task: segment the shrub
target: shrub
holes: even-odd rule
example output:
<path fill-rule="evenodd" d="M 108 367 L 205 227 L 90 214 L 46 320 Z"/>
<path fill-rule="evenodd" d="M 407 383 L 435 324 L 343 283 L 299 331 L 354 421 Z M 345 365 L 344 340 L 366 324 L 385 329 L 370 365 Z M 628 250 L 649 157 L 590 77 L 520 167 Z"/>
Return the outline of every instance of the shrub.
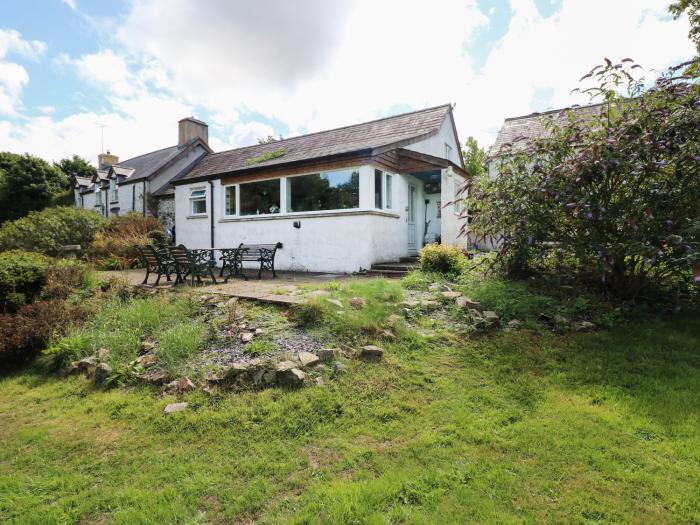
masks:
<path fill-rule="evenodd" d="M 30 360 L 44 347 L 52 336 L 62 334 L 87 317 L 87 310 L 80 306 L 72 305 L 60 300 L 41 301 L 20 308 L 16 315 L 6 314 L 0 314 L 0 364 L 18 364 Z"/>
<path fill-rule="evenodd" d="M 6 250 L 19 249 L 38 252 L 53 256 L 61 255 L 63 245 L 80 245 L 84 248 L 90 244 L 98 231 L 104 226 L 105 220 L 96 211 L 64 207 L 57 207 L 29 213 L 26 217 L 10 222 L 6 222 L 0 226 L 0 250 Z"/>
<path fill-rule="evenodd" d="M 637 66 L 627 60 L 615 65 L 608 61 L 584 77 L 593 78 L 594 84 L 587 92 L 600 98 L 603 103 L 591 118 L 577 118 L 577 113 L 564 111 L 558 119 L 542 119 L 548 134 L 505 152 L 497 165 L 498 173 L 494 179 L 484 178 L 471 185 L 469 201 L 474 210 L 472 230 L 483 237 L 500 237 L 499 259 L 509 273 L 525 273 L 540 269 L 542 260 L 555 248 L 574 263 L 564 270 L 597 283 L 606 291 L 619 296 L 633 298 L 652 287 L 669 286 L 681 279 L 689 280 L 692 261 L 686 256 L 700 239 L 690 226 L 700 215 L 700 145 L 697 131 L 700 127 L 700 83 L 678 71 L 689 64 L 674 67 L 644 93 L 642 81 L 632 78 L 631 70 Z M 626 84 L 628 89 L 626 98 L 617 94 Z"/>
<path fill-rule="evenodd" d="M 88 291 L 95 287 L 95 278 L 94 273 L 90 267 L 85 263 L 81 261 L 73 259 L 59 259 L 49 266 L 46 276 L 46 283 L 42 291 L 42 297 L 46 299 L 66 299 L 74 293 L 78 291 Z"/>
<path fill-rule="evenodd" d="M 13 312 L 21 306 L 32 301 L 38 297 L 45 282 L 50 259 L 40 254 L 15 250 L 0 253 L 0 312 Z"/>
<path fill-rule="evenodd" d="M 148 232 L 147 236 L 151 243 L 157 247 L 162 247 L 168 245 L 168 238 L 165 233 L 161 230 L 153 230 Z"/>
<path fill-rule="evenodd" d="M 130 213 L 123 216 L 112 217 L 108 220 L 103 232 L 98 233 L 90 248 L 90 256 L 98 267 L 106 269 L 121 269 L 133 267 L 139 263 L 138 247 L 146 245 L 150 242 L 148 233 L 160 228 L 160 224 L 155 217 L 146 217 L 137 213 Z"/>
<path fill-rule="evenodd" d="M 444 274 L 459 274 L 466 269 L 468 259 L 462 250 L 458 247 L 451 246 L 440 244 L 430 244 L 423 247 L 419 256 L 419 263 L 422 271 L 427 272 L 434 272 Z"/>

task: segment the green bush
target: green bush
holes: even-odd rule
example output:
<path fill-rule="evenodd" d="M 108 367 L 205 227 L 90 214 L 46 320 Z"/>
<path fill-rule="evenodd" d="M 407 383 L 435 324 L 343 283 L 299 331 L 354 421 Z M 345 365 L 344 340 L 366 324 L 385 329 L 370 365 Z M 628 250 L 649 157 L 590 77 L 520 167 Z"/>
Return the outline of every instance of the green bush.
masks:
<path fill-rule="evenodd" d="M 134 267 L 140 262 L 139 258 L 138 247 L 143 246 L 150 243 L 149 233 L 162 227 L 155 217 L 146 217 L 137 213 L 129 213 L 123 216 L 118 216 L 108 219 L 104 230 L 97 235 L 90 248 L 90 257 L 95 263 L 97 267 L 104 269 L 122 269 Z"/>
<path fill-rule="evenodd" d="M 466 269 L 468 260 L 466 256 L 460 248 L 441 244 L 430 244 L 423 247 L 419 256 L 419 261 L 422 272 L 434 272 L 444 274 L 460 274 Z"/>
<path fill-rule="evenodd" d="M 42 291 L 42 297 L 46 299 L 67 299 L 76 292 L 81 291 L 89 292 L 96 286 L 95 275 L 91 268 L 85 262 L 75 259 L 59 259 L 49 266 L 46 276 L 46 283 Z"/>
<path fill-rule="evenodd" d="M 161 230 L 153 230 L 148 232 L 147 236 L 151 243 L 157 247 L 162 247 L 168 244 L 168 238 L 165 233 Z"/>
<path fill-rule="evenodd" d="M 23 305 L 31 302 L 38 297 L 46 280 L 47 271 L 50 264 L 50 259 L 40 254 L 18 250 L 14 250 L 0 253 L 0 312 L 13 312 Z"/>
<path fill-rule="evenodd" d="M 104 226 L 106 220 L 95 211 L 66 207 L 57 207 L 35 212 L 30 212 L 27 216 L 11 222 L 7 222 L 0 226 L 0 250 L 7 250 L 18 249 L 38 252 L 53 256 L 60 255 L 64 245 L 80 245 L 84 248 L 90 244 L 98 231 Z"/>

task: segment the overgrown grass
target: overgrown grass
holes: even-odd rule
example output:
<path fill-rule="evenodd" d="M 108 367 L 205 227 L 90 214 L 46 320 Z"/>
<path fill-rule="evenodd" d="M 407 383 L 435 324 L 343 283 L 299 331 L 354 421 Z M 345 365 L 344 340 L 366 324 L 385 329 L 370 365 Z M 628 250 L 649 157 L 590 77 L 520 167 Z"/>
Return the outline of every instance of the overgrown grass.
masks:
<path fill-rule="evenodd" d="M 202 347 L 205 340 L 206 326 L 200 321 L 192 320 L 187 323 L 177 324 L 165 330 L 158 336 L 159 340 L 156 353 L 160 364 L 173 375 L 177 373 L 179 367 L 198 350 Z"/>
<path fill-rule="evenodd" d="M 0 519 L 6 523 L 410 523 L 696 523 L 700 517 L 700 316 L 695 312 L 596 333 L 562 336 L 549 333 L 499 333 L 469 341 L 448 332 L 426 338 L 412 330 L 385 345 L 387 356 L 380 365 L 350 361 L 348 373 L 319 387 L 209 396 L 198 392 L 183 396 L 191 404 L 185 412 L 164 417 L 162 407 L 176 399 L 139 388 L 94 391 L 84 378 L 53 379 L 27 372 L 0 378 Z M 148 314 L 142 326 L 156 326 Z M 131 327 L 137 322 L 134 315 L 127 315 Z"/>

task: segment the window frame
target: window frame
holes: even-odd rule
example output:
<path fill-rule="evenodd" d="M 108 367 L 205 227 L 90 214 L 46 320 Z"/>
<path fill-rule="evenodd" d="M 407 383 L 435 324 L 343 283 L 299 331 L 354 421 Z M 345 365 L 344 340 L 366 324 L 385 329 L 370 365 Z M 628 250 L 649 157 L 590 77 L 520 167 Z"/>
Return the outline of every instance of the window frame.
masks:
<path fill-rule="evenodd" d="M 341 168 L 333 170 L 322 170 L 322 171 L 291 175 L 285 177 L 286 180 L 284 200 L 285 204 L 285 215 L 317 213 L 321 214 L 326 213 L 350 211 L 361 209 L 361 197 L 362 173 L 360 167 L 349 167 L 347 168 Z M 354 172 L 358 172 L 358 184 L 357 205 L 351 208 L 336 208 L 324 210 L 293 211 L 289 211 L 289 205 L 291 201 L 291 195 L 289 181 L 291 179 L 300 177 L 317 175 L 319 176 L 328 173 L 342 172 L 340 171 Z"/>
<path fill-rule="evenodd" d="M 383 182 L 384 184 L 384 208 L 382 209 L 389 210 L 393 210 L 393 206 L 394 180 L 394 173 L 384 172 Z"/>
<path fill-rule="evenodd" d="M 189 215 L 195 217 L 200 217 L 208 215 L 207 195 L 207 190 L 205 186 L 196 187 L 190 188 L 189 193 Z M 194 212 L 194 203 L 204 201 L 204 212 Z M 193 196 L 197 192 L 203 192 L 202 196 Z"/>
<path fill-rule="evenodd" d="M 244 182 L 236 183 L 237 202 L 236 217 L 246 218 L 251 217 L 258 217 L 277 216 L 284 215 L 283 208 L 283 204 L 284 202 L 286 207 L 286 201 L 282 198 L 287 196 L 284 194 L 282 180 L 287 178 L 285 177 L 268 177 L 268 178 L 253 180 Z M 276 180 L 279 184 L 279 211 L 276 213 L 244 214 L 241 213 L 241 187 L 246 185 L 269 181 L 271 180 Z"/>
<path fill-rule="evenodd" d="M 239 185 L 237 182 L 236 184 L 232 184 L 222 185 L 223 192 L 222 193 L 222 207 L 223 213 L 222 215 L 224 218 L 237 217 L 239 216 L 239 200 L 240 196 Z M 235 210 L 235 214 L 229 214 L 226 205 L 227 193 L 230 188 L 233 188 L 235 192 L 234 206 Z"/>
<path fill-rule="evenodd" d="M 445 158 L 448 160 L 452 160 L 452 152 L 454 148 L 449 144 L 446 141 L 444 145 L 445 147 Z"/>

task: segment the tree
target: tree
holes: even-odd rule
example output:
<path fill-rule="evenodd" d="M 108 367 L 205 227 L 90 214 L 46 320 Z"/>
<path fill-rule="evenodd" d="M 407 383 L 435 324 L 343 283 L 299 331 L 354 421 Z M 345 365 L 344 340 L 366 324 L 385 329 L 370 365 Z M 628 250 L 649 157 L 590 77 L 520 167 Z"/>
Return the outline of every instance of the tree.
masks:
<path fill-rule="evenodd" d="M 677 19 L 686 12 L 688 16 L 691 26 L 689 37 L 696 45 L 698 53 L 700 55 L 700 0 L 677 0 L 669 6 L 670 13 Z"/>
<path fill-rule="evenodd" d="M 649 287 L 689 281 L 691 267 L 698 268 L 700 257 L 698 252 L 700 208 L 700 85 L 687 73 L 693 63 L 680 64 L 658 78 L 651 89 L 643 92 L 643 82 L 632 77 L 631 70 L 640 67 L 626 59 L 617 65 L 607 61 L 583 78 L 596 84 L 582 91 L 596 96 L 603 104 L 596 115 L 588 119 L 579 118 L 576 111 L 562 111 L 559 120 L 542 119 L 548 134 L 516 147 L 497 161 L 497 177 L 470 181 L 470 199 L 479 206 L 471 227 L 481 236 L 495 235 L 501 240 L 498 257 L 508 271 L 533 271 L 556 253 L 566 262 L 565 272 L 588 277 L 610 292 L 632 298 Z M 626 84 L 629 89 L 625 97 L 618 92 Z"/>
<path fill-rule="evenodd" d="M 92 178 L 92 176 L 96 174 L 96 168 L 87 161 L 77 155 L 71 156 L 73 157 L 61 159 L 58 163 L 54 162 L 54 167 L 58 168 L 67 176 L 71 183 L 75 182 L 76 177 L 87 178 Z"/>
<path fill-rule="evenodd" d="M 262 145 L 263 144 L 268 144 L 277 142 L 284 139 L 283 138 L 280 134 L 279 138 L 277 138 L 272 135 L 268 135 L 267 137 L 258 139 L 258 144 Z"/>
<path fill-rule="evenodd" d="M 476 139 L 470 136 L 467 139 L 465 146 L 462 150 L 462 155 L 464 162 L 466 171 L 473 177 L 478 177 L 486 173 L 485 165 L 486 151 L 479 147 Z"/>
<path fill-rule="evenodd" d="M 28 154 L 22 155 L 6 152 L 0 152 L 0 222 L 21 217 L 33 210 L 40 210 L 52 204 L 56 195 L 65 190 L 69 185 L 68 177 L 59 169 L 38 158 Z"/>

